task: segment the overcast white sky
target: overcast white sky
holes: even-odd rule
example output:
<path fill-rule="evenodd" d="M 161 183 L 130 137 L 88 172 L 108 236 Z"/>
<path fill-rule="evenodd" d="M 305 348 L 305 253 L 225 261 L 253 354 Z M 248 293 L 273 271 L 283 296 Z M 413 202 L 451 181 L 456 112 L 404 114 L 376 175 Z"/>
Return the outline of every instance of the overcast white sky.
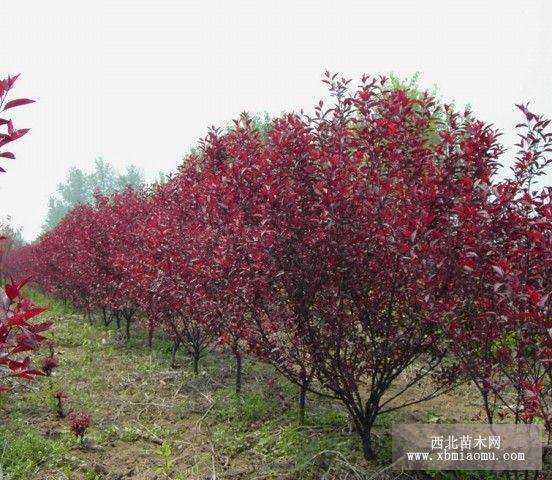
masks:
<path fill-rule="evenodd" d="M 49 197 L 73 164 L 88 170 L 99 155 L 121 170 L 135 162 L 151 181 L 159 171 L 174 172 L 183 155 L 211 125 L 224 126 L 242 110 L 273 113 L 303 108 L 310 109 L 326 92 L 320 80 L 325 69 L 352 77 L 393 72 L 404 77 L 419 71 L 423 87 L 437 86 L 442 97 L 462 105 L 469 103 L 479 117 L 498 126 L 506 133 L 505 143 L 513 143 L 513 127 L 520 118 L 513 102 L 530 101 L 535 111 L 552 115 L 551 81 L 552 77 L 552 1 L 532 1 L 378 1 L 308 1 L 166 0 L 48 1 L 0 0 L 2 43 L 0 50 L 0 76 L 22 72 L 14 94 L 36 99 L 38 103 L 12 110 L 12 117 L 17 127 L 31 127 L 31 132 L 13 145 L 18 160 L 4 162 L 9 174 L 0 177 L 1 216 L 10 214 L 30 241 L 39 233 Z"/>

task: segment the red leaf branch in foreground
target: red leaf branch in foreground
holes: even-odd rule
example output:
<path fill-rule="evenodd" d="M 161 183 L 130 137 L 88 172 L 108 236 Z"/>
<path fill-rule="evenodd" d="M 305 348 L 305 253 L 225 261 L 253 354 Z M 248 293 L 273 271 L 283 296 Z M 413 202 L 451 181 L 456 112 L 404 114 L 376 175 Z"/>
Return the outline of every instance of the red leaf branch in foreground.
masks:
<path fill-rule="evenodd" d="M 6 110 L 34 102 L 34 100 L 26 99 L 17 99 L 6 102 L 8 95 L 19 75 L 14 76 L 16 77 L 9 77 L 6 79 L 0 81 L 0 115 L 2 115 Z M 0 133 L 0 148 L 17 139 L 20 138 L 28 132 L 28 129 L 15 130 L 10 119 L 0 117 L 0 127 L 5 126 L 8 132 Z M 0 157 L 14 160 L 15 156 L 12 152 L 4 152 L 0 151 Z M 0 172 L 6 171 L 0 167 Z"/>
<path fill-rule="evenodd" d="M 11 283 L 5 285 L 4 289 L 0 291 L 0 391 L 7 390 L 6 381 L 11 378 L 25 379 L 30 380 L 45 373 L 31 367 L 30 357 L 26 356 L 22 359 L 17 359 L 23 354 L 37 349 L 41 341 L 45 339 L 41 334 L 50 327 L 50 322 L 34 323 L 29 321 L 45 309 L 33 307 L 27 299 L 20 294 L 21 285 L 12 280 Z"/>
<path fill-rule="evenodd" d="M 12 278 L 6 283 L 0 291 L 0 391 L 7 391 L 10 380 L 15 379 L 33 380 L 36 376 L 45 375 L 40 371 L 31 367 L 30 359 L 27 353 L 37 349 L 44 338 L 41 334 L 50 327 L 50 322 L 34 323 L 29 321 L 45 310 L 34 306 L 20 291 L 29 279 L 18 282 Z M 6 103 L 7 96 L 19 75 L 0 80 L 0 116 L 5 110 L 33 102 L 32 100 L 24 99 L 13 100 Z M 0 118 L 0 126 L 7 127 L 7 133 L 0 133 L 0 148 L 24 135 L 29 129 L 15 130 L 10 119 Z M 2 158 L 14 159 L 15 155 L 10 152 L 0 152 Z M 0 273 L 4 277 L 3 267 Z M 1 167 L 0 171 L 5 171 Z"/>

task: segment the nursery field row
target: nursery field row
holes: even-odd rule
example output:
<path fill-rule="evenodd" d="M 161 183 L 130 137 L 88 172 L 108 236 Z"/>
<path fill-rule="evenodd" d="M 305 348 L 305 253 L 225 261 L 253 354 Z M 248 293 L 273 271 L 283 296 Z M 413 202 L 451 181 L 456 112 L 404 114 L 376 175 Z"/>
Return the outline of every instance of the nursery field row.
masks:
<path fill-rule="evenodd" d="M 157 415 L 161 426 L 179 425 L 170 412 L 184 392 L 208 404 L 187 411 L 200 427 L 215 410 L 217 392 L 221 386 L 231 425 L 247 424 L 228 436 L 240 444 L 237 450 L 262 455 L 264 443 L 271 468 L 278 456 L 272 431 L 264 432 L 264 420 L 271 419 L 281 441 L 287 438 L 302 457 L 291 462 L 286 449 L 286 468 L 309 471 L 313 464 L 351 468 L 348 475 L 359 476 L 348 456 L 360 451 L 366 465 L 377 464 L 388 455 L 380 428 L 387 421 L 450 398 L 467 389 L 476 393 L 471 420 L 490 424 L 500 422 L 543 425 L 543 446 L 552 444 L 552 189 L 538 182 L 552 162 L 551 122 L 522 105 L 515 162 L 508 178 L 498 174 L 506 150 L 499 142 L 500 133 L 467 110 L 460 112 L 429 94 L 382 77 L 363 76 L 355 89 L 350 80 L 325 73 L 331 105 L 320 101 L 311 116 L 292 112 L 263 122 L 244 113 L 227 130 L 212 128 L 184 160 L 177 173 L 159 182 L 96 195 L 94 203 L 77 204 L 52 228 L 30 245 L 11 245 L 3 255 L 2 272 L 7 275 L 0 306 L 0 390 L 21 390 L 21 381 L 48 376 L 36 389 L 50 388 L 60 417 L 68 395 L 49 381 L 62 365 L 53 339 L 50 354 L 33 364 L 27 354 L 45 343 L 51 324 L 39 304 L 23 295 L 27 283 L 77 308 L 84 318 L 67 320 L 80 357 L 99 368 L 84 378 L 83 395 L 97 396 L 107 375 L 127 375 L 124 390 L 132 392 L 130 398 L 118 399 L 118 386 L 108 385 L 100 402 L 106 405 L 106 416 L 137 408 L 139 419 Z M 184 352 L 190 359 L 191 378 L 181 382 L 172 371 L 130 373 L 120 366 L 137 355 L 164 366 L 167 360 L 152 356 L 159 337 L 169 352 L 169 368 Z M 84 448 L 92 419 L 88 411 L 74 411 L 68 426 Z M 225 468 L 218 447 L 215 427 L 196 455 L 209 457 L 212 469 Z M 140 430 L 140 441 L 160 442 L 168 479 L 175 452 L 158 434 Z M 317 435 L 326 420 L 317 418 L 336 414 L 332 441 L 349 445 L 342 452 Z M 26 134 L 2 118 L 7 130 L 2 145 Z M 146 348 L 138 354 L 131 347 L 137 335 L 146 335 Z M 101 358 L 103 344 L 116 348 L 120 358 Z M 295 442 L 311 446 L 311 440 L 325 446 L 305 453 Z M 4 110 L 33 102 L 27 98 L 5 103 Z M 247 408 L 266 410 L 266 415 L 248 417 Z M 16 79 L 2 81 L 2 95 Z M 227 390 L 227 375 L 233 376 L 232 395 Z M 98 332 L 105 334 L 100 344 L 92 338 Z M 173 382 L 172 397 L 166 390 L 167 382 Z"/>
<path fill-rule="evenodd" d="M 198 374 L 194 375 L 192 357 L 179 352 L 175 366 L 171 367 L 172 343 L 163 335 L 155 335 L 152 348 L 148 348 L 147 331 L 138 330 L 129 342 L 113 325 L 104 327 L 100 318 L 95 318 L 92 325 L 82 322 L 82 315 L 63 303 L 32 291 L 32 299 L 48 307 L 48 318 L 56 325 L 48 335 L 59 363 L 50 377 L 0 398 L 0 415 L 4 422 L 0 435 L 0 463 L 6 476 L 14 480 L 79 479 L 139 479 L 169 478 L 198 479 L 213 478 L 228 479 L 243 478 L 320 479 L 369 478 L 387 466 L 391 456 L 390 425 L 396 422 L 472 422 L 481 417 L 477 392 L 468 386 L 434 400 L 423 407 L 413 405 L 404 411 L 382 416 L 375 426 L 379 460 L 366 464 L 351 429 L 347 413 L 337 402 L 308 395 L 305 422 L 301 425 L 297 422 L 296 405 L 298 390 L 270 366 L 248 361 L 244 365 L 244 388 L 240 399 L 235 396 L 231 356 L 216 350 L 209 352 L 202 361 Z M 82 444 L 72 434 L 68 417 L 72 412 L 90 415 L 91 423 Z M 55 395 L 60 389 L 64 392 L 61 418 Z M 384 472 L 377 479 L 396 478 L 399 472 Z M 38 358 L 50 354 L 48 346 L 38 353 Z M 448 479 L 450 474 L 444 473 L 434 478 Z M 401 478 L 415 478 L 405 473 Z"/>

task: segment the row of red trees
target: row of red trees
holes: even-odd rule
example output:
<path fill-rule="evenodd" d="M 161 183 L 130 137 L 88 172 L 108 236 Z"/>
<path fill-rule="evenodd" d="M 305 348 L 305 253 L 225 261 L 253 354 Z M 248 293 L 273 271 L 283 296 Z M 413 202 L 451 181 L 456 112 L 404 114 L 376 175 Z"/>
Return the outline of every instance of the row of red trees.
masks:
<path fill-rule="evenodd" d="M 125 321 L 128 335 L 131 322 L 139 318 L 152 330 L 159 326 L 192 355 L 195 370 L 206 347 L 223 344 L 236 357 L 236 388 L 240 391 L 242 356 L 248 354 L 270 363 L 300 388 L 301 416 L 309 390 L 343 402 L 362 441 L 365 458 L 374 456 L 371 431 L 377 416 L 433 397 L 467 379 L 478 387 L 489 423 L 494 421 L 498 406 L 506 406 L 517 422 L 539 419 L 551 430 L 552 322 L 550 315 L 552 224 L 551 190 L 535 183 L 549 163 L 552 135 L 547 132 L 548 121 L 519 106 L 525 118 L 512 177 L 497 181 L 498 163 L 504 151 L 497 141 L 499 134 L 467 112 L 460 114 L 448 106 L 440 106 L 428 93 L 416 94 L 391 86 L 387 80 L 364 77 L 358 89 L 351 94 L 348 80 L 326 75 L 334 105 L 327 109 L 321 101 L 312 117 L 290 113 L 272 121 L 267 136 L 244 114 L 229 131 L 210 130 L 197 155 L 191 155 L 167 183 L 98 198 L 95 206 L 79 206 L 36 243 L 11 255 L 12 271 L 33 277 L 41 286 L 81 307 L 84 311 L 101 310 L 107 323 L 111 317 Z"/>

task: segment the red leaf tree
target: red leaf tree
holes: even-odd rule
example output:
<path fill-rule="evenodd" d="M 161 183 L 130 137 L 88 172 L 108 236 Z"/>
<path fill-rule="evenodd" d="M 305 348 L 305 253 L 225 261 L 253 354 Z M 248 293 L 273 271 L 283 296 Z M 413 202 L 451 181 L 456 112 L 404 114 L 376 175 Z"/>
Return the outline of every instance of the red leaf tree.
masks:
<path fill-rule="evenodd" d="M 550 300 L 552 288 L 552 192 L 550 188 L 539 186 L 538 181 L 551 162 L 552 134 L 547 129 L 549 121 L 530 112 L 526 106 L 518 105 L 525 117 L 525 122 L 517 126 L 521 129 L 518 155 L 512 177 L 489 187 L 473 182 L 468 195 L 481 197 L 485 200 L 477 210 L 461 210 L 457 219 L 461 224 L 462 262 L 454 276 L 459 297 L 454 310 L 454 320 L 450 327 L 452 350 L 460 362 L 466 375 L 477 387 L 481 394 L 487 419 L 492 424 L 498 407 L 504 407 L 516 422 L 531 422 L 537 417 L 541 418 L 550 435 L 552 428 L 552 327 Z"/>
<path fill-rule="evenodd" d="M 470 181 L 490 185 L 500 151 L 494 131 L 468 114 L 441 113 L 429 94 L 415 98 L 381 80 L 365 79 L 356 93 L 349 94 L 346 80 L 326 77 L 336 104 L 326 111 L 321 103 L 314 118 L 290 115 L 275 121 L 265 143 L 245 123 L 226 136 L 213 133 L 208 139 L 202 167 L 205 213 L 215 243 L 208 250 L 225 289 L 220 298 L 231 297 L 242 303 L 242 317 L 249 322 L 248 347 L 261 358 L 269 361 L 306 391 L 315 377 L 320 387 L 344 403 L 361 438 L 366 458 L 374 457 L 371 430 L 378 415 L 434 397 L 448 387 L 437 385 L 428 393 L 415 398 L 412 387 L 431 376 L 447 373 L 442 367 L 448 341 L 443 326 L 449 319 L 455 297 L 450 290 L 454 284 L 451 275 L 461 249 L 458 239 L 458 210 L 478 208 L 481 200 L 462 194 Z M 398 376 L 410 369 L 409 381 L 390 394 Z M 429 140 L 436 130 L 438 140 Z"/>
<path fill-rule="evenodd" d="M 367 459 L 375 455 L 371 429 L 379 415 L 433 398 L 454 386 L 452 372 L 473 382 L 480 391 L 489 422 L 493 421 L 495 403 L 511 404 L 516 421 L 532 421 L 539 416 L 550 429 L 551 341 L 550 313 L 551 217 L 550 189 L 536 189 L 535 182 L 548 164 L 551 137 L 546 130 L 549 122 L 521 107 L 526 119 L 513 179 L 497 182 L 495 178 L 502 151 L 496 131 L 471 115 L 437 103 L 430 94 L 413 94 L 382 79 L 363 78 L 359 87 L 351 92 L 348 80 L 326 75 L 333 102 L 329 109 L 321 102 L 312 116 L 289 114 L 274 120 L 267 131 L 260 132 L 245 114 L 226 133 L 212 128 L 199 148 L 166 183 L 141 192 L 123 191 L 109 197 L 98 197 L 96 206 L 76 208 L 36 244 L 10 255 L 11 263 L 22 272 L 36 269 L 38 282 L 89 311 L 98 308 L 125 316 L 128 329 L 135 316 L 146 315 L 150 332 L 158 325 L 191 354 L 197 373 L 199 360 L 210 345 L 225 345 L 236 358 L 236 391 L 241 389 L 242 356 L 247 353 L 271 364 L 300 387 L 300 419 L 309 390 L 342 401 L 358 434 Z"/>
<path fill-rule="evenodd" d="M 196 184 L 197 175 L 190 166 L 187 171 L 182 170 L 180 174 L 154 189 L 149 208 L 149 217 L 144 237 L 142 260 L 136 267 L 139 271 L 133 275 L 145 281 L 144 288 L 139 295 L 147 300 L 147 305 L 142 305 L 149 317 L 155 320 L 172 339 L 174 343 L 172 362 L 174 366 L 176 350 L 182 346 L 192 357 L 194 373 L 198 373 L 200 359 L 206 352 L 215 334 L 205 299 L 205 278 L 201 269 L 200 260 L 203 256 L 203 243 L 197 226 L 201 221 L 197 214 L 192 194 Z"/>

